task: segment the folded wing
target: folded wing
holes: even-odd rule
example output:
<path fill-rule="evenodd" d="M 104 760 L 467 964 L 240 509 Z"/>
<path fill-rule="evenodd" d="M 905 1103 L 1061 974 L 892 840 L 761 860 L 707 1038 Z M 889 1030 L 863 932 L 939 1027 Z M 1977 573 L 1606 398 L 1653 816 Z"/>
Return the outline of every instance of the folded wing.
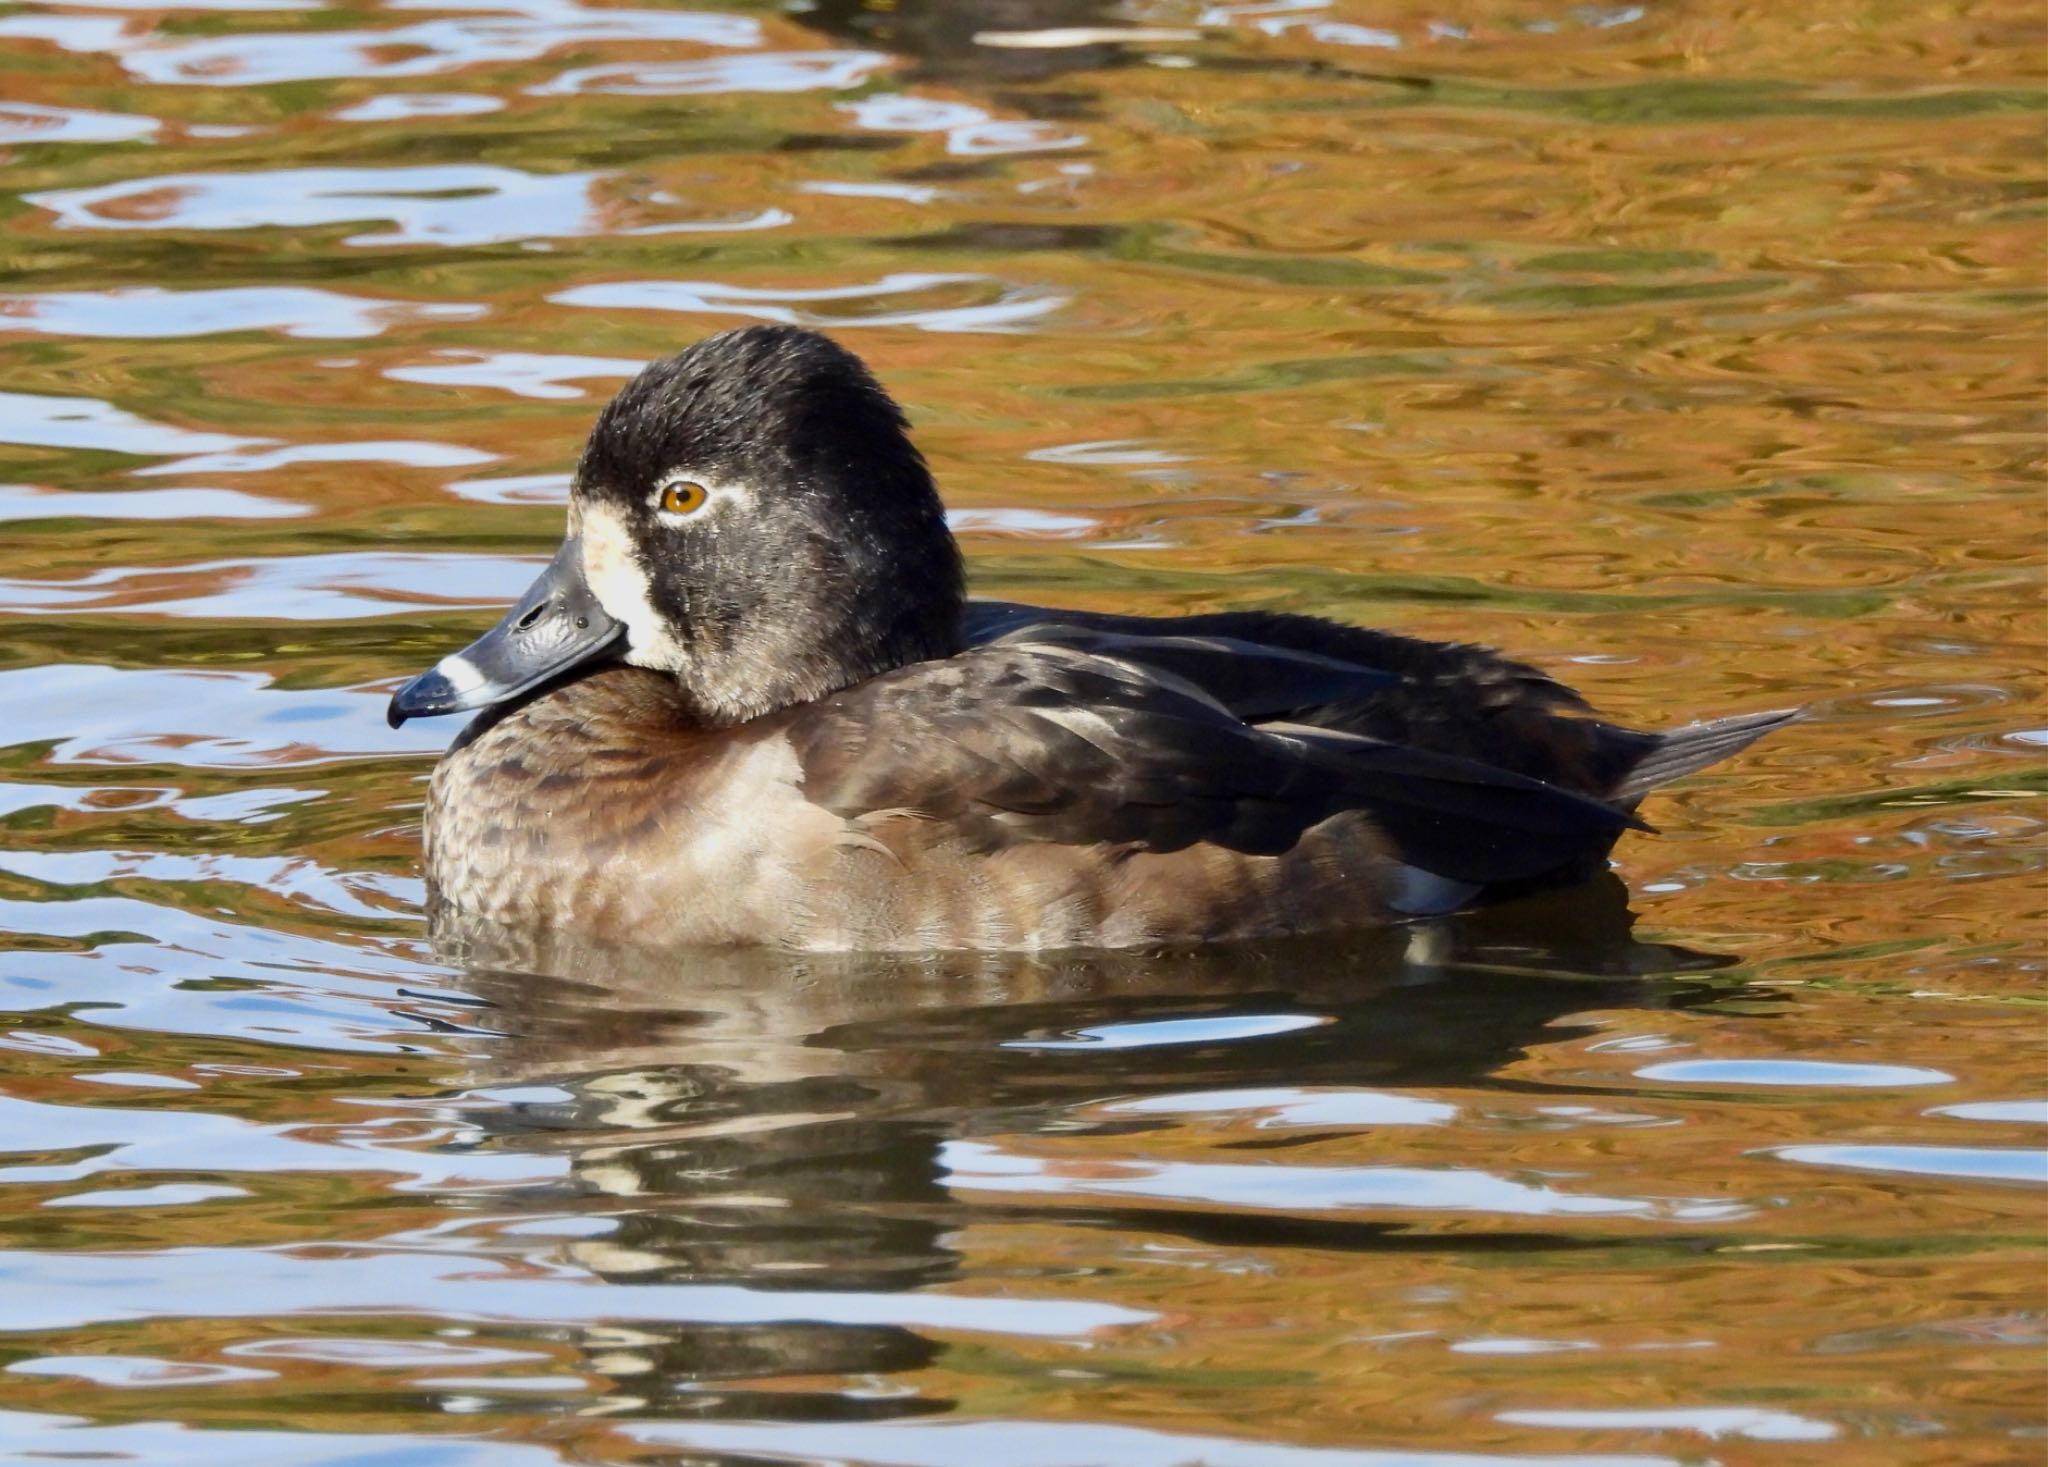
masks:
<path fill-rule="evenodd" d="M 1286 851 L 1311 827 L 1343 811 L 1361 811 L 1386 836 L 1395 859 L 1449 880 L 1475 885 L 1529 881 L 1600 856 L 1634 817 L 1601 801 L 1472 760 L 1310 724 L 1247 722 L 1276 706 L 1271 687 L 1373 677 L 1376 670 L 1324 667 L 1331 659 L 1261 647 L 1240 651 L 1218 638 L 1145 638 L 1179 645 L 1119 648 L 1114 635 L 1090 637 L 1087 651 L 1058 635 L 1035 639 L 1018 627 L 950 660 L 908 666 L 827 699 L 793 730 L 807 799 L 849 820 L 890 810 L 928 817 L 986 848 L 1024 841 L 1120 845 L 1170 852 L 1203 843 L 1254 855 Z M 1218 662 L 1241 660 L 1263 671 L 1212 694 L 1203 684 L 1223 676 Z"/>

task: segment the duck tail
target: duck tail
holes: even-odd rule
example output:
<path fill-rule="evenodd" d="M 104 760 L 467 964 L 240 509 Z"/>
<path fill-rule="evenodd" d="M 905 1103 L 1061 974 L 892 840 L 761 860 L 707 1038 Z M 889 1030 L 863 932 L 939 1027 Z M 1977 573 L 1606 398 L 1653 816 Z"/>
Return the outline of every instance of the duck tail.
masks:
<path fill-rule="evenodd" d="M 1627 809 L 1656 787 L 1709 766 L 1736 753 L 1770 733 L 1802 717 L 1805 709 L 1792 708 L 1737 715 L 1693 724 L 1652 735 L 1650 745 L 1608 795 L 1608 800 Z"/>

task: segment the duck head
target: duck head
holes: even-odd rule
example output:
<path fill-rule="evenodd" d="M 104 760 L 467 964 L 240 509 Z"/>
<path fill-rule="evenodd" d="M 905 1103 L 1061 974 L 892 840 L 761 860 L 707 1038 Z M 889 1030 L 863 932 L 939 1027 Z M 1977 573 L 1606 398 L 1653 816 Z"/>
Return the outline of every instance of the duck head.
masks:
<path fill-rule="evenodd" d="M 388 721 L 503 704 L 585 663 L 618 661 L 671 675 L 696 716 L 711 727 L 733 724 L 819 697 L 908 663 L 947 656 L 958 649 L 964 571 L 928 468 L 908 437 L 906 418 L 858 358 L 821 335 L 793 327 L 760 326 L 723 333 L 644 369 L 600 413 L 574 477 L 565 540 L 549 565 L 496 628 L 396 690 Z"/>

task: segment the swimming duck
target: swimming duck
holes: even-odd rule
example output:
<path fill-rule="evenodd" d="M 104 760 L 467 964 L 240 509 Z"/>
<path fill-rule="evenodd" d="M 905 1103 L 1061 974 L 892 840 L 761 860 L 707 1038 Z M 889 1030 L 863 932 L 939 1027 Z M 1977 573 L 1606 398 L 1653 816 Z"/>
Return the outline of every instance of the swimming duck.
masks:
<path fill-rule="evenodd" d="M 644 946 L 772 944 L 804 949 L 1112 947 L 1277 936 L 1432 915 L 1597 872 L 1648 789 L 1730 755 L 1797 715 L 1781 710 L 1644 733 L 1592 719 L 1581 696 L 1538 670 L 1475 646 L 1435 643 L 1299 615 L 1254 611 L 1152 619 L 971 600 L 932 477 L 900 410 L 858 358 L 819 333 L 758 325 L 720 334 L 641 371 L 600 413 L 574 476 L 566 538 L 548 566 L 497 627 L 394 692 L 389 719 L 483 709 L 435 768 L 425 811 L 425 867 L 434 903 L 494 922 Z"/>

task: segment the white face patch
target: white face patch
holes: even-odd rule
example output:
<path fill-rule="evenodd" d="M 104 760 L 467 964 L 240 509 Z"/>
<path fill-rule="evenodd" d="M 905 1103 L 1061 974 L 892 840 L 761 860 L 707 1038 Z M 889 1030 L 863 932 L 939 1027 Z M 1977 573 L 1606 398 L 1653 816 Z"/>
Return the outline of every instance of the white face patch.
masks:
<path fill-rule="evenodd" d="M 683 648 L 652 603 L 648 575 L 636 556 L 628 524 L 617 511 L 598 502 L 582 506 L 581 527 L 584 576 L 601 607 L 627 628 L 627 663 L 671 672 L 680 669 L 685 659 Z"/>

